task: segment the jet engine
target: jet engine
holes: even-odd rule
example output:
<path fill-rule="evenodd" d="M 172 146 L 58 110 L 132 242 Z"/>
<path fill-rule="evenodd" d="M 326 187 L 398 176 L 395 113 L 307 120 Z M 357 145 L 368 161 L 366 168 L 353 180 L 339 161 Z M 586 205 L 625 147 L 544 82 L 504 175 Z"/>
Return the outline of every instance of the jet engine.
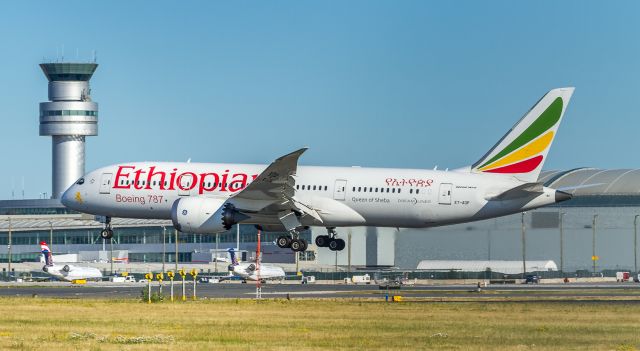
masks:
<path fill-rule="evenodd" d="M 192 197 L 177 199 L 173 204 L 171 213 L 173 225 L 178 230 L 183 232 L 203 234 L 210 234 L 223 232 L 230 229 L 234 225 L 248 217 L 237 210 L 233 204 L 226 202 L 226 199 L 216 198 Z"/>

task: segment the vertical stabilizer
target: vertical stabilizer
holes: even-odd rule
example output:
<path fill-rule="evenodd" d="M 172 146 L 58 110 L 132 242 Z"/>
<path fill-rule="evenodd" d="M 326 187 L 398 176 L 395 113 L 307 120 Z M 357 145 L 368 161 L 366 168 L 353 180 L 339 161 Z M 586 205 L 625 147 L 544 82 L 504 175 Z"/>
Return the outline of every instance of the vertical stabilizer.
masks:
<path fill-rule="evenodd" d="M 239 265 L 238 259 L 237 258 L 235 254 L 235 252 L 233 248 L 232 248 L 228 249 L 228 250 L 230 261 L 232 266 L 236 266 Z"/>
<path fill-rule="evenodd" d="M 53 264 L 52 254 L 46 242 L 42 241 L 40 244 L 41 248 L 41 252 L 43 256 L 44 262 L 46 266 L 52 266 Z"/>
<path fill-rule="evenodd" d="M 555 137 L 565 111 L 573 92 L 573 87 L 552 89 L 545 95 L 511 128 L 493 148 L 471 167 L 471 171 L 477 173 L 494 173 L 511 175 L 522 181 L 533 182 L 537 180 L 549 150 Z"/>

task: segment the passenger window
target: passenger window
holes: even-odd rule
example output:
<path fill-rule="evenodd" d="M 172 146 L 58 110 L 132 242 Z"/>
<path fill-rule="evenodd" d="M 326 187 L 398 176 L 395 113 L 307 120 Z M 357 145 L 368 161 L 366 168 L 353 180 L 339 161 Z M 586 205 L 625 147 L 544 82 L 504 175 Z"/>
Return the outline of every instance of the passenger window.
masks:
<path fill-rule="evenodd" d="M 367 192 L 367 188 L 365 186 L 363 189 L 363 192 Z"/>
<path fill-rule="evenodd" d="M 300 186 L 299 188 L 299 185 L 296 185 L 296 190 L 299 190 Z"/>
<path fill-rule="evenodd" d="M 326 192 L 328 188 L 329 187 L 325 185 L 324 188 L 324 189 Z M 344 187 L 342 187 L 342 191 L 344 191 Z"/>
<path fill-rule="evenodd" d="M 369 192 L 373 192 L 373 188 L 371 186 L 369 189 Z"/>
<path fill-rule="evenodd" d="M 390 189 L 388 188 L 386 188 L 386 192 L 389 193 Z"/>
<path fill-rule="evenodd" d="M 419 189 L 416 189 L 416 194 L 420 193 L 419 192 Z"/>
<path fill-rule="evenodd" d="M 414 193 L 413 192 L 413 189 L 410 189 L 410 194 Z"/>
<path fill-rule="evenodd" d="M 401 188 L 398 188 L 398 193 L 401 193 Z"/>
<path fill-rule="evenodd" d="M 361 192 L 361 187 L 358 187 L 358 192 Z"/>
<path fill-rule="evenodd" d="M 395 193 L 395 188 L 392 188 L 392 193 Z"/>
<path fill-rule="evenodd" d="M 314 190 L 316 190 L 316 186 L 314 184 L 313 189 Z"/>
<path fill-rule="evenodd" d="M 352 191 L 355 192 L 356 190 L 356 188 L 354 186 Z"/>
<path fill-rule="evenodd" d="M 302 185 L 302 190 L 305 190 L 305 185 Z"/>

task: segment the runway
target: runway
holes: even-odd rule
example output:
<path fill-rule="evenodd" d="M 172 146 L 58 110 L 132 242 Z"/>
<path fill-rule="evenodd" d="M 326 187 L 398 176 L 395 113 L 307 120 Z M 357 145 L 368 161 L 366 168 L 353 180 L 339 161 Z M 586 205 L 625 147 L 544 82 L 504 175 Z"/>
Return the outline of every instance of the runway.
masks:
<path fill-rule="evenodd" d="M 628 283 L 587 283 L 522 285 L 516 284 L 494 285 L 483 288 L 478 292 L 475 285 L 429 285 L 403 286 L 397 290 L 380 289 L 377 285 L 313 284 L 306 285 L 296 284 L 275 284 L 263 284 L 262 291 L 263 298 L 337 298 L 384 299 L 386 295 L 400 295 L 406 300 L 447 301 L 493 301 L 516 300 L 538 301 L 561 300 L 590 301 L 615 300 L 634 301 L 640 303 L 640 284 Z M 107 282 L 89 283 L 85 285 L 72 285 L 68 283 L 54 282 L 50 283 L 0 283 L 0 296 L 71 298 L 139 299 L 142 291 L 147 285 L 142 283 L 111 283 Z M 197 284 L 197 295 L 199 299 L 232 298 L 255 298 L 256 284 L 225 283 L 210 284 Z M 191 298 L 193 291 L 193 283 L 189 281 L 186 285 L 186 295 Z M 181 283 L 176 283 L 174 287 L 175 296 L 180 296 L 182 289 Z M 163 294 L 168 297 L 170 290 L 170 284 L 166 281 L 163 286 Z M 160 288 L 155 281 L 152 285 L 152 291 L 156 292 Z"/>

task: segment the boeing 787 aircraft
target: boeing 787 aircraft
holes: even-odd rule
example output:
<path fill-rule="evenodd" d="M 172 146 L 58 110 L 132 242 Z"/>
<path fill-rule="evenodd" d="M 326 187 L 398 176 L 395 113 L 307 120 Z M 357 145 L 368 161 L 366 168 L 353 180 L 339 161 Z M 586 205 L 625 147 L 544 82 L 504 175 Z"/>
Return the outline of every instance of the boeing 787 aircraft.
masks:
<path fill-rule="evenodd" d="M 562 88 L 549 91 L 482 157 L 470 166 L 450 171 L 419 169 L 389 169 L 383 168 L 298 166 L 299 157 L 308 149 L 302 148 L 279 158 L 268 165 L 238 164 L 143 162 L 118 164 L 98 169 L 83 176 L 62 195 L 62 203 L 73 210 L 107 217 L 101 236 L 106 239 L 112 237 L 110 217 L 172 219 L 174 227 L 183 232 L 211 234 L 227 231 L 235 224 L 253 224 L 266 231 L 283 231 L 291 234 L 277 238 L 278 246 L 296 251 L 306 251 L 307 243 L 297 235 L 301 230 L 310 226 L 321 226 L 327 228 L 327 235 L 316 236 L 315 245 L 333 250 L 344 250 L 345 242 L 337 236 L 336 228 L 354 226 L 422 228 L 474 221 L 517 213 L 571 199 L 570 194 L 543 186 L 537 180 L 574 89 Z"/>

